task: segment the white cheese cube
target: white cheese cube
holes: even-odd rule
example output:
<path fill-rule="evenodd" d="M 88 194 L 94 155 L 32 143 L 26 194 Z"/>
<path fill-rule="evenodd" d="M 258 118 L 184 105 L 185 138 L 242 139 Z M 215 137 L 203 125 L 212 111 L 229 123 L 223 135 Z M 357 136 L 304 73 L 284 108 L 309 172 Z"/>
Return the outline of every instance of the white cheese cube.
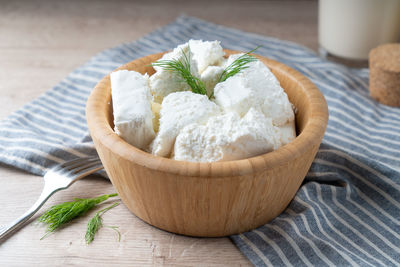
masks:
<path fill-rule="evenodd" d="M 122 70 L 110 73 L 111 85 L 115 132 L 123 139 L 130 144 L 141 149 L 145 149 L 153 139 L 155 135 L 152 122 L 153 116 L 150 103 L 151 97 L 149 86 L 149 78 L 147 74 L 143 75 L 135 71 Z"/>
<path fill-rule="evenodd" d="M 265 117 L 261 111 L 251 108 L 247 114 L 242 118 L 236 113 L 232 112 L 210 118 L 206 125 L 195 123 L 189 125 L 182 129 L 175 141 L 173 157 L 176 160 L 199 162 L 205 162 L 235 160 L 256 156 L 276 149 L 281 145 L 279 129 L 272 124 L 272 120 Z"/>
<path fill-rule="evenodd" d="M 227 157 L 229 152 L 227 148 L 231 142 L 230 137 L 234 131 L 238 130 L 240 118 L 238 114 L 232 112 L 223 115 L 212 117 L 209 120 L 206 125 L 194 123 L 188 125 L 182 129 L 176 139 L 172 156 L 173 159 L 182 161 L 201 162 L 210 162 L 223 160 Z"/>
<path fill-rule="evenodd" d="M 249 67 L 232 77 L 228 78 L 225 82 L 217 84 L 214 89 L 215 101 L 220 106 L 226 111 L 234 111 L 243 116 L 251 107 L 255 107 L 261 109 L 266 117 L 271 118 L 274 125 L 279 126 L 283 125 L 290 121 L 294 120 L 294 115 L 291 103 L 290 103 L 286 94 L 273 74 L 261 61 L 258 60 L 249 64 Z M 230 64 L 242 54 L 236 54 L 229 57 L 226 65 Z"/>
<path fill-rule="evenodd" d="M 197 63 L 199 73 L 201 73 L 209 66 L 218 64 L 223 58 L 225 54 L 220 44 L 220 41 L 211 41 L 193 40 L 189 41 L 190 48 L 193 53 L 193 58 Z"/>
<path fill-rule="evenodd" d="M 182 128 L 191 123 L 206 123 L 209 117 L 220 113 L 220 108 L 214 103 L 209 100 L 207 96 L 193 93 L 191 92 L 176 92 L 168 95 L 163 100 L 160 112 L 160 121 L 159 130 L 151 146 L 152 153 L 156 155 L 165 157 L 169 156 L 174 145 L 175 139 Z"/>
<path fill-rule="evenodd" d="M 191 89 L 189 85 L 185 82 L 183 82 L 181 77 L 175 73 L 171 71 L 160 71 L 153 74 L 150 78 L 150 82 L 151 92 L 153 96 L 153 101 L 157 103 L 161 103 L 164 97 L 174 92 L 183 91 L 187 91 Z"/>
<path fill-rule="evenodd" d="M 260 61 L 256 61 L 249 64 L 249 68 L 244 70 L 240 75 L 245 76 L 249 87 L 253 89 L 255 95 L 259 96 L 260 98 L 265 100 L 261 104 L 265 116 L 270 118 L 273 120 L 273 124 L 279 126 L 283 125 L 290 121 L 294 120 L 294 114 L 292 106 L 288 99 L 287 95 L 284 91 L 279 82 L 267 66 L 266 66 Z"/>
<path fill-rule="evenodd" d="M 256 101 L 257 99 L 253 92 L 252 88 L 248 87 L 246 79 L 240 75 L 236 75 L 229 78 L 225 81 L 217 84 L 214 88 L 214 98 L 215 103 L 221 107 L 225 112 L 237 112 L 240 116 L 244 116 L 252 106 L 257 106 Z"/>
<path fill-rule="evenodd" d="M 252 88 L 256 93 L 257 95 L 264 96 L 269 95 L 272 93 L 285 93 L 279 82 L 268 67 L 261 61 L 257 60 L 248 64 L 248 68 L 243 70 L 238 74 L 245 77 L 247 81 L 248 86 Z"/>
<path fill-rule="evenodd" d="M 254 108 L 250 108 L 247 114 L 242 118 L 240 127 L 245 130 L 239 131 L 234 137 L 234 141 L 232 145 L 236 150 L 240 150 L 244 151 L 240 154 L 241 158 L 246 158 L 251 157 L 269 152 L 275 150 L 281 146 L 280 136 L 281 136 L 280 132 L 278 128 L 274 126 L 271 119 L 264 116 L 262 112 Z"/>
<path fill-rule="evenodd" d="M 171 70 L 164 70 L 162 67 L 156 66 L 153 68 L 157 71 L 150 77 L 150 86 L 153 97 L 154 102 L 161 103 L 164 97 L 171 93 L 181 91 L 187 91 L 191 89 L 189 85 L 183 80 L 179 73 Z M 160 60 L 172 60 L 172 59 L 184 62 L 184 53 L 188 58 L 192 75 L 199 77 L 199 74 L 197 68 L 197 64 L 192 55 L 190 58 L 189 56 L 191 53 L 190 48 L 188 43 L 180 45 L 171 52 L 164 54 Z"/>
<path fill-rule="evenodd" d="M 287 94 L 283 92 L 279 93 L 272 93 L 266 96 L 263 104 L 262 105 L 262 110 L 265 115 L 273 120 L 274 125 L 279 126 L 285 125 L 289 122 L 294 121 L 294 114 L 291 102 L 289 102 Z"/>
<path fill-rule="evenodd" d="M 217 66 L 209 66 L 203 71 L 200 78 L 202 82 L 203 82 L 206 88 L 207 92 L 208 95 L 212 95 L 215 86 L 218 82 L 224 70 L 224 68 Z"/>

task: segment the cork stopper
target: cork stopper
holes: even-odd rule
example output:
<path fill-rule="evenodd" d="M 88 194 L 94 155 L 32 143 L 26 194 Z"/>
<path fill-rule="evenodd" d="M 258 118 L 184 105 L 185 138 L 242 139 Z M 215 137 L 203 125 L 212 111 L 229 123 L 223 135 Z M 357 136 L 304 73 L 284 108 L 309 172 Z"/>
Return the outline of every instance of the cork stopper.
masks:
<path fill-rule="evenodd" d="M 391 106 L 400 107 L 400 44 L 387 44 L 381 45 L 371 51 L 369 55 L 370 80 L 369 84 L 371 97 L 383 104 Z"/>

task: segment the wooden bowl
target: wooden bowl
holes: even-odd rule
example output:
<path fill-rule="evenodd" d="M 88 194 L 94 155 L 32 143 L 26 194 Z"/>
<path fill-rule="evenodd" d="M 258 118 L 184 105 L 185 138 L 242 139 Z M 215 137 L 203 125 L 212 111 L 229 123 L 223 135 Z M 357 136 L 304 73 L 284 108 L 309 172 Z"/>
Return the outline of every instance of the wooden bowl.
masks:
<path fill-rule="evenodd" d="M 304 178 L 315 156 L 325 132 L 328 120 L 328 111 L 326 101 L 315 85 L 298 72 L 281 63 L 258 56 L 275 74 L 297 110 L 296 117 L 297 136 L 294 141 L 272 152 L 247 159 L 223 162 L 201 163 L 178 161 L 152 155 L 126 143 L 113 130 L 113 114 L 111 101 L 110 80 L 109 74 L 97 84 L 87 102 L 86 113 L 89 129 L 98 153 L 110 179 L 125 205 L 137 216 L 151 225 L 175 233 L 192 236 L 214 237 L 230 235 L 254 229 L 270 221 L 280 214 L 294 197 Z M 163 52 L 135 60 L 119 68 L 133 70 L 151 75 L 155 71 L 148 65 L 161 57 Z M 226 54 L 239 53 L 238 51 L 225 50 Z"/>

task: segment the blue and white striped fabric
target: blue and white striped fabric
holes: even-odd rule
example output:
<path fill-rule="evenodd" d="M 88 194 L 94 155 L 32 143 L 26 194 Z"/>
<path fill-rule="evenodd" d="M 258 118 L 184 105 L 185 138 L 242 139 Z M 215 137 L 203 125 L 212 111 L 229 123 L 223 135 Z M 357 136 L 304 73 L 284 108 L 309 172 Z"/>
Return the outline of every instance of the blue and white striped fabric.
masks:
<path fill-rule="evenodd" d="M 172 23 L 134 42 L 121 45 L 98 54 L 87 63 L 70 74 L 54 88 L 21 109 L 0 123 L 0 161 L 42 176 L 50 166 L 69 159 L 96 153 L 87 131 L 84 108 L 89 92 L 104 75 L 122 64 L 146 55 L 170 49 L 190 39 L 221 40 L 224 48 L 248 51 L 259 45 L 258 54 L 280 61 L 298 70 L 311 79 L 320 89 L 327 99 L 330 115 L 329 125 L 321 147 L 301 188 L 285 212 L 270 223 L 253 231 L 233 236 L 232 240 L 254 265 L 261 266 L 277 265 L 300 266 L 336 266 L 340 265 L 365 266 L 400 266 L 400 109 L 380 105 L 368 97 L 368 69 L 351 69 L 320 59 L 311 51 L 296 44 L 223 27 L 194 18 L 182 16 Z"/>

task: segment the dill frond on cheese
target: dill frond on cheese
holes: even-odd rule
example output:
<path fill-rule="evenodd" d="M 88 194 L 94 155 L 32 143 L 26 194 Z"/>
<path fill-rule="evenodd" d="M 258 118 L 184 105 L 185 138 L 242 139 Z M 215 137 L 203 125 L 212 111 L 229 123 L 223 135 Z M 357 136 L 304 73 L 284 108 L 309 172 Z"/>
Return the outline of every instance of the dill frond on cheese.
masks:
<path fill-rule="evenodd" d="M 153 66 L 157 66 L 162 68 L 166 70 L 175 72 L 190 86 L 193 93 L 207 95 L 206 85 L 197 77 L 191 73 L 191 67 L 190 63 L 191 55 L 190 48 L 188 53 L 185 53 L 182 49 L 181 51 L 183 56 L 182 60 L 173 59 L 169 60 L 159 60 L 151 64 Z M 252 62 L 259 60 L 250 54 L 259 48 L 259 46 L 254 49 L 242 55 L 225 68 L 220 77 L 218 82 L 222 82 L 231 77 L 235 75 L 241 71 L 249 67 L 248 64 Z M 213 93 L 207 96 L 211 99 L 213 97 Z"/>
<path fill-rule="evenodd" d="M 207 91 L 203 82 L 199 78 L 194 76 L 191 72 L 191 68 L 190 63 L 191 54 L 190 49 L 188 55 L 182 50 L 183 57 L 182 61 L 174 59 L 170 60 L 159 60 L 153 63 L 152 62 L 152 66 L 158 66 L 166 70 L 173 71 L 179 74 L 184 81 L 191 87 L 193 93 L 207 95 Z"/>
<path fill-rule="evenodd" d="M 220 77 L 219 82 L 222 82 L 235 75 L 241 71 L 249 67 L 248 64 L 252 62 L 259 60 L 250 54 L 259 48 L 261 46 L 259 46 L 254 49 L 242 55 L 231 63 L 229 66 L 227 66 L 223 72 Z"/>

